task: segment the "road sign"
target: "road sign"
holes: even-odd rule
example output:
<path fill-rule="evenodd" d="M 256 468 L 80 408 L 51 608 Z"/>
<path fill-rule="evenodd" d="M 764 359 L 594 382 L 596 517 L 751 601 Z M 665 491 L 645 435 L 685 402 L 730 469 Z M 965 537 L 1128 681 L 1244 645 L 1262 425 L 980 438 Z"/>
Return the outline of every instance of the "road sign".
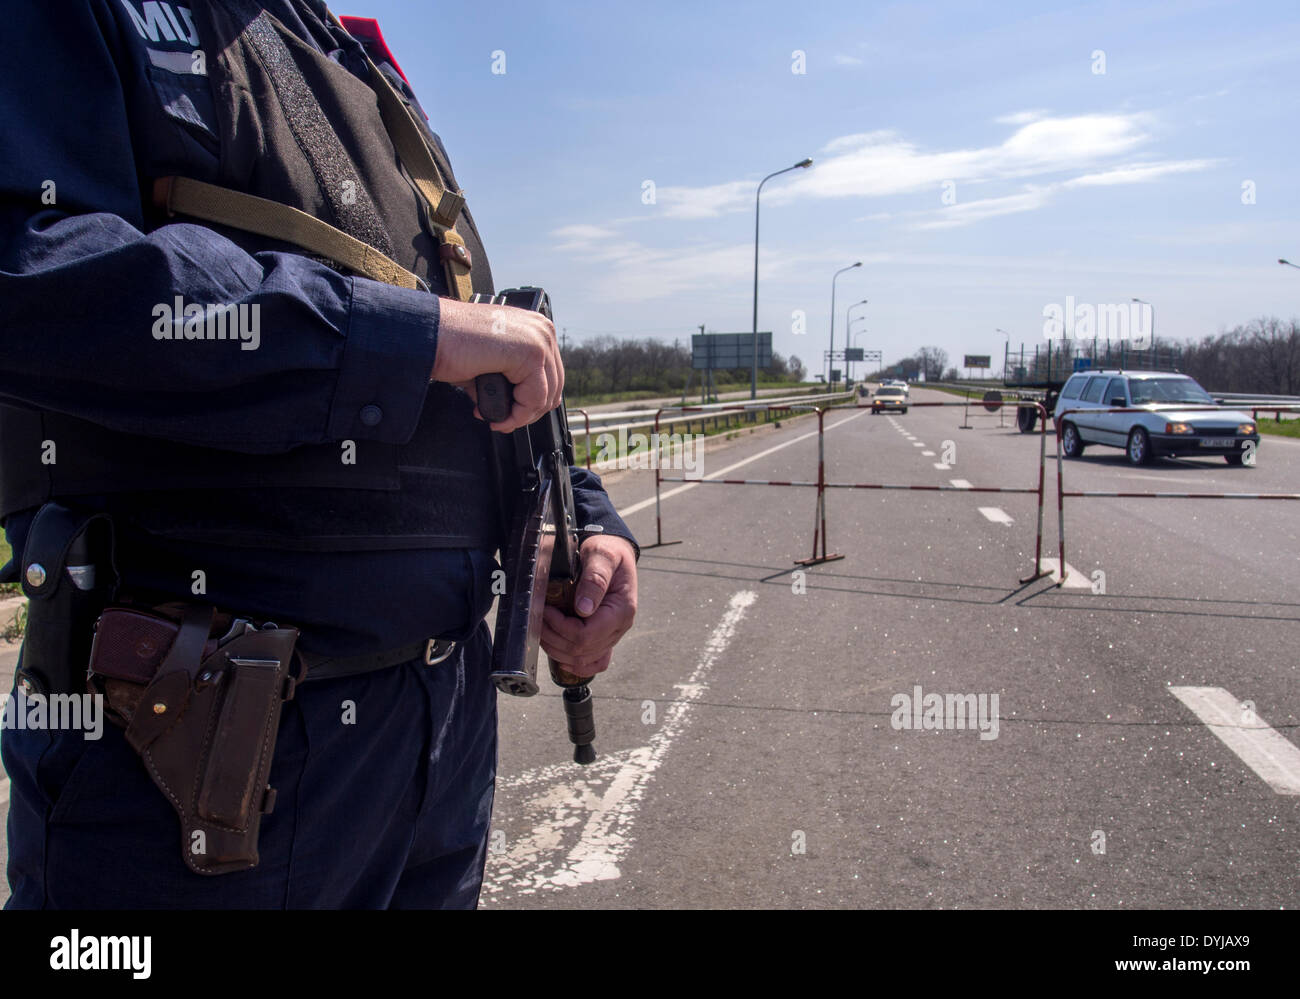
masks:
<path fill-rule="evenodd" d="M 1092 366 L 1092 359 L 1087 357 L 1077 357 L 1073 359 L 1073 370 L 1076 371 L 1089 370 Z"/>
<path fill-rule="evenodd" d="M 864 348 L 847 348 L 845 351 L 845 362 L 862 362 L 864 359 Z"/>
<path fill-rule="evenodd" d="M 964 355 L 964 366 L 968 368 L 978 368 L 985 369 L 991 367 L 991 355 Z"/>
<path fill-rule="evenodd" d="M 1002 404 L 1002 396 L 1000 392 L 996 390 L 989 390 L 984 394 L 983 401 L 983 405 L 986 410 L 990 412 L 997 412 Z"/>
<path fill-rule="evenodd" d="M 753 349 L 754 333 L 736 333 L 692 334 L 692 366 L 695 370 L 752 368 L 753 364 Z M 772 333 L 760 331 L 757 335 L 758 343 L 758 367 L 766 369 L 772 364 Z"/>
<path fill-rule="evenodd" d="M 840 380 L 842 373 L 840 369 L 831 369 L 831 380 L 832 384 Z"/>

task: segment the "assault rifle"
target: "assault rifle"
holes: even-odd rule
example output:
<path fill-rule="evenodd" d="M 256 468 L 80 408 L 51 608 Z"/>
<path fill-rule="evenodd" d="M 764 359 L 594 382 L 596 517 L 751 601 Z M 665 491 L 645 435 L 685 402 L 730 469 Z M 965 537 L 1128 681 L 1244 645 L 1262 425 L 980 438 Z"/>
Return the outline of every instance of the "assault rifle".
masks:
<path fill-rule="evenodd" d="M 499 690 L 515 696 L 533 696 L 538 692 L 537 667 L 543 607 L 552 604 L 571 616 L 580 572 L 579 537 L 569 470 L 574 461 L 573 444 L 563 403 L 529 426 L 495 438 L 502 490 L 517 489 L 504 558 L 507 589 L 498 607 L 493 645 L 492 678 Z M 551 679 L 563 689 L 563 701 L 576 763 L 587 764 L 595 761 L 592 699 L 586 678 L 575 675 L 548 657 Z M 475 379 L 479 412 L 491 423 L 508 418 L 513 402 L 512 385 L 502 374 L 487 374 Z M 471 301 L 482 304 L 498 304 L 536 311 L 552 319 L 549 298 L 541 288 L 521 287 L 490 296 L 477 293 Z"/>

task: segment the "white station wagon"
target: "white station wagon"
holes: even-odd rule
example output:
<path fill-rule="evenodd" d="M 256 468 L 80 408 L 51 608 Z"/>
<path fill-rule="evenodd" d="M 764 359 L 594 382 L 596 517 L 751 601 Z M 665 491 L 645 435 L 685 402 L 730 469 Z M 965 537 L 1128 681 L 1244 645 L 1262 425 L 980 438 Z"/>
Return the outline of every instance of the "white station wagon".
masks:
<path fill-rule="evenodd" d="M 1157 457 L 1181 457 L 1222 455 L 1230 465 L 1246 465 L 1246 455 L 1255 453 L 1260 439 L 1254 419 L 1248 413 L 1230 410 L 1208 411 L 1181 407 L 1215 405 L 1215 400 L 1190 376 L 1175 373 L 1110 371 L 1086 371 L 1075 373 L 1062 388 L 1054 413 L 1063 455 L 1073 458 L 1080 457 L 1086 445 L 1095 444 L 1124 448 L 1130 464 L 1143 465 Z M 1119 413 L 1090 413 L 1111 408 L 1136 408 L 1145 412 Z"/>

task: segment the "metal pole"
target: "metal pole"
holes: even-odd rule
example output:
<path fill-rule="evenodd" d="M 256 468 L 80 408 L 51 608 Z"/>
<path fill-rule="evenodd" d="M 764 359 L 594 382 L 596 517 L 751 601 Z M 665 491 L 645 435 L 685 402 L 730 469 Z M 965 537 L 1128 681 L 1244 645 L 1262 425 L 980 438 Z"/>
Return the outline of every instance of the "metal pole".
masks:
<path fill-rule="evenodd" d="M 761 180 L 756 192 L 755 223 L 754 274 L 753 291 L 752 337 L 751 401 L 756 398 L 758 344 L 757 331 L 759 240 L 759 213 L 761 190 L 766 181 L 774 177 L 798 168 L 806 168 L 812 165 L 812 158 L 807 158 L 792 166 L 768 175 Z"/>
<path fill-rule="evenodd" d="M 834 358 L 834 331 L 835 307 L 836 281 L 841 274 L 861 266 L 861 262 L 859 261 L 836 272 L 832 280 L 831 322 L 830 337 L 830 346 L 827 375 L 829 390 L 833 392 L 834 388 L 832 377 Z"/>

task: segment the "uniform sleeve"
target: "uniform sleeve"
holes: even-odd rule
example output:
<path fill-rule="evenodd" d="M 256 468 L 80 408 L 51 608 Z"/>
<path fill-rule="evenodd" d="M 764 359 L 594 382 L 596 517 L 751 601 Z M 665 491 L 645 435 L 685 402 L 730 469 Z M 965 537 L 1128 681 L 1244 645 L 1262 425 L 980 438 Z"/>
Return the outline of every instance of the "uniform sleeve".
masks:
<path fill-rule="evenodd" d="M 416 431 L 437 347 L 438 298 L 344 275 L 295 253 L 251 254 L 207 227 L 179 222 L 146 232 L 133 142 L 143 141 L 133 128 L 119 68 L 113 7 L 103 2 L 15 5 L 6 56 L 0 63 L 0 95 L 5 125 L 0 134 L 0 349 L 0 399 L 64 413 L 119 431 L 250 453 L 278 453 L 297 446 L 350 438 L 404 444 Z M 185 339 L 182 317 L 186 306 L 232 307 L 227 317 L 243 319 L 238 339 Z"/>
<path fill-rule="evenodd" d="M 616 511 L 598 476 L 584 468 L 570 467 L 570 475 L 574 498 L 575 512 L 579 528 L 597 525 L 603 528 L 605 534 L 624 538 L 632 544 L 639 561 L 640 549 L 633 534 Z"/>

